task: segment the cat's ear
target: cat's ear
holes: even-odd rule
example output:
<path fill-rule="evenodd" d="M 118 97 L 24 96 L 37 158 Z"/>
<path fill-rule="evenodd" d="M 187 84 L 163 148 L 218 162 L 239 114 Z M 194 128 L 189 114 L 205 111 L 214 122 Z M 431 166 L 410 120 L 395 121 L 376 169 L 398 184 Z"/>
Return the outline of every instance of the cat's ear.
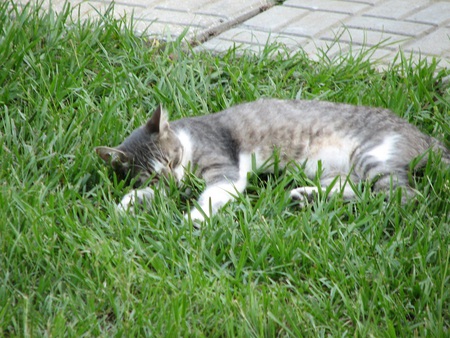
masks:
<path fill-rule="evenodd" d="M 147 121 L 146 128 L 152 133 L 161 133 L 169 129 L 168 115 L 161 105 L 159 105 L 153 113 L 152 117 Z"/>
<path fill-rule="evenodd" d="M 104 147 L 96 147 L 95 150 L 96 152 L 100 157 L 102 159 L 107 163 L 112 165 L 114 167 L 125 164 L 129 162 L 129 159 L 126 153 L 116 148 Z"/>

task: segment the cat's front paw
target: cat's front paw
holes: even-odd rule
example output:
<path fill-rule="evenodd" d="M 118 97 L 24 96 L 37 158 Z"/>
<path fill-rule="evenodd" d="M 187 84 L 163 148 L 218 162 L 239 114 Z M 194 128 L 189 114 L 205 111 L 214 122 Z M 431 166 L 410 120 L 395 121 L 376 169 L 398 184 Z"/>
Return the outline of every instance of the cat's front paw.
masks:
<path fill-rule="evenodd" d="M 122 214 L 128 212 L 133 212 L 134 210 L 134 206 L 136 202 L 135 199 L 136 201 L 135 195 L 129 194 L 128 194 L 124 196 L 121 201 L 117 206 L 117 210 Z"/>
<path fill-rule="evenodd" d="M 298 202 L 301 208 L 303 208 L 313 200 L 314 198 L 318 193 L 318 188 L 316 187 L 301 187 L 291 190 L 290 194 L 290 198 Z"/>
<path fill-rule="evenodd" d="M 121 213 L 130 212 L 134 212 L 136 205 L 142 205 L 146 202 L 151 201 L 154 197 L 154 190 L 148 187 L 146 188 L 132 191 L 125 195 L 117 206 L 117 210 Z"/>
<path fill-rule="evenodd" d="M 192 209 L 190 213 L 185 215 L 185 219 L 188 220 L 190 219 L 191 220 L 193 225 L 197 228 L 200 228 L 201 224 L 205 222 L 206 219 L 205 214 L 197 209 Z"/>

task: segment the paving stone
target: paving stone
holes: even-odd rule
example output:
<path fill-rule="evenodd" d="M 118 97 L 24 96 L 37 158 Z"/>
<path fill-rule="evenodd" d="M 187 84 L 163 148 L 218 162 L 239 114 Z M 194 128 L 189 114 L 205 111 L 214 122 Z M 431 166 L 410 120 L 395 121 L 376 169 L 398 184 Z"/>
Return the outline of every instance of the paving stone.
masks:
<path fill-rule="evenodd" d="M 195 48 L 194 50 L 198 52 L 205 51 L 211 51 L 217 53 L 227 52 L 230 48 L 235 48 L 236 44 L 241 45 L 242 44 L 229 40 L 223 40 L 218 38 L 214 38 L 210 40 L 209 40 L 202 44 L 196 47 Z"/>
<path fill-rule="evenodd" d="M 341 27 L 343 28 L 328 31 L 321 36 L 322 39 L 333 41 L 337 39 L 341 41 L 353 44 L 368 46 L 372 46 L 381 45 L 380 47 L 391 49 L 396 48 L 396 44 L 403 44 L 411 40 L 411 38 L 403 36 L 390 33 L 373 31 L 369 31 L 361 29 L 347 28 Z"/>
<path fill-rule="evenodd" d="M 56 1 L 52 2 L 52 6 L 51 7 L 53 10 L 57 12 L 61 12 L 64 8 L 66 1 L 63 0 L 58 0 L 60 1 Z M 74 8 L 78 6 L 82 3 L 83 3 L 83 0 L 72 0 L 66 2 L 70 3 L 70 8 Z M 50 5 L 45 6 L 49 8 L 50 8 Z M 23 2 L 27 2 L 29 1 L 25 1 Z M 43 7 L 44 9 L 44 5 L 43 3 Z"/>
<path fill-rule="evenodd" d="M 161 9 L 166 9 L 187 12 L 193 12 L 204 6 L 214 1 L 210 0 L 206 0 L 184 1 L 175 1 L 167 0 L 165 1 L 159 1 L 159 3 L 156 7 L 156 8 Z"/>
<path fill-rule="evenodd" d="M 223 0 L 221 1 L 215 1 L 196 9 L 196 13 L 204 14 L 222 17 L 228 20 L 234 20 L 237 18 L 244 18 L 248 19 L 255 16 L 259 13 L 269 8 L 273 4 L 273 0 L 244 0 L 246 1 L 238 0 Z M 240 22 L 244 21 L 245 20 L 240 20 Z"/>
<path fill-rule="evenodd" d="M 348 50 L 347 54 L 350 54 L 355 57 L 359 57 L 362 55 L 364 60 L 369 60 L 369 59 L 374 62 L 381 62 L 391 55 L 392 55 L 396 54 L 391 50 L 381 48 L 371 49 L 366 47 L 356 46 L 350 46 L 352 47 Z"/>
<path fill-rule="evenodd" d="M 96 3 L 95 5 L 91 3 L 87 2 L 81 2 L 76 5 L 75 10 L 71 14 L 72 18 L 78 19 L 78 14 L 81 19 L 92 18 L 98 18 L 100 13 L 105 13 L 109 5 L 110 4 L 102 4 Z M 118 8 L 114 12 L 114 17 L 119 18 L 123 15 L 122 11 Z"/>
<path fill-rule="evenodd" d="M 326 55 L 328 58 L 332 59 L 337 55 L 345 53 L 350 49 L 350 45 L 346 43 L 340 42 L 337 43 L 332 41 L 327 40 L 315 39 L 309 39 L 307 43 L 302 47 L 303 51 L 313 60 L 318 61 Z"/>
<path fill-rule="evenodd" d="M 428 31 L 433 30 L 433 26 L 428 24 L 416 23 L 399 20 L 393 20 L 384 18 L 366 17 L 356 16 L 345 22 L 347 27 L 363 29 L 371 30 L 410 36 L 418 36 Z"/>
<path fill-rule="evenodd" d="M 308 41 L 308 38 L 281 34 L 276 34 L 272 36 L 271 37 L 271 41 L 283 44 L 284 45 L 291 50 L 294 51 L 298 49 Z"/>
<path fill-rule="evenodd" d="M 418 51 L 425 54 L 440 56 L 444 56 L 446 52 L 450 56 L 450 28 L 440 28 L 428 35 L 409 44 L 405 48 L 405 50 L 410 51 Z"/>
<path fill-rule="evenodd" d="M 205 28 L 209 27 L 214 24 L 219 20 L 218 18 L 200 14 L 196 14 L 191 12 L 164 10 L 158 8 L 153 9 L 147 9 L 143 10 L 139 13 L 139 17 L 149 20 L 161 23 L 182 25 L 185 26 L 192 26 L 196 27 Z"/>
<path fill-rule="evenodd" d="M 384 0 L 347 0 L 348 2 L 352 2 L 368 4 L 374 6 L 372 5 L 383 4 Z M 416 0 L 412 0 L 414 1 Z"/>
<path fill-rule="evenodd" d="M 241 44 L 253 45 L 258 44 L 264 46 L 267 44 L 277 43 L 285 47 L 290 50 L 298 50 L 307 40 L 307 38 L 293 36 L 272 32 L 252 30 L 242 26 L 240 26 L 227 31 L 213 39 L 213 43 L 205 42 L 204 45 L 208 46 L 212 46 L 214 49 L 223 50 L 222 46 L 219 46 L 220 41 L 226 41 L 225 44 L 228 44 L 229 41 L 234 41 Z M 218 46 L 218 48 L 213 47 Z"/>
<path fill-rule="evenodd" d="M 124 6 L 135 7 L 139 7 L 144 8 L 153 7 L 159 3 L 161 1 L 157 0 L 124 0 L 120 1 L 106 0 L 90 0 L 87 2 L 98 3 L 102 3 L 119 5 Z"/>
<path fill-rule="evenodd" d="M 174 24 L 168 25 L 164 23 L 153 22 L 149 20 L 141 19 L 134 19 L 134 30 L 137 34 L 157 37 L 159 39 L 169 40 L 173 40 L 185 32 L 187 26 L 178 25 Z M 192 27 L 188 28 L 187 35 L 192 37 L 195 33 Z"/>
<path fill-rule="evenodd" d="M 234 41 L 243 43 L 254 44 L 261 44 L 265 45 L 269 38 L 271 34 L 270 32 L 266 32 L 236 27 L 238 28 L 233 28 L 225 32 L 220 35 L 220 39 Z"/>
<path fill-rule="evenodd" d="M 307 15 L 291 23 L 285 28 L 280 31 L 283 33 L 287 33 L 300 36 L 311 37 L 317 36 L 320 33 L 325 30 L 335 26 L 341 26 L 343 21 L 349 17 L 349 16 L 345 14 L 337 13 L 317 12 L 313 11 Z"/>
<path fill-rule="evenodd" d="M 66 2 L 65 0 L 55 0 L 57 1 L 52 1 L 52 6 L 53 10 L 57 11 L 58 12 L 62 11 Z M 70 1 L 71 7 L 74 7 L 83 1 L 84 0 L 72 1 L 74 0 Z"/>
<path fill-rule="evenodd" d="M 288 0 L 283 3 L 283 7 L 294 7 L 307 9 L 314 10 L 321 10 L 329 12 L 343 13 L 350 14 L 354 14 L 364 9 L 369 8 L 367 4 L 356 3 L 347 1 L 325 0 Z"/>
<path fill-rule="evenodd" d="M 373 7 L 364 13 L 364 16 L 372 16 L 384 18 L 399 19 L 404 17 L 408 15 L 412 15 L 414 12 L 428 4 L 429 4 L 429 0 L 413 0 L 415 1 L 407 0 L 393 0 L 382 3 L 382 5 Z"/>
<path fill-rule="evenodd" d="M 276 6 L 267 11 L 256 16 L 245 22 L 243 26 L 250 28 L 267 31 L 276 31 L 286 26 L 291 22 L 298 18 L 304 16 L 310 12 L 304 9 L 292 8 L 287 8 L 283 6 Z"/>
<path fill-rule="evenodd" d="M 125 13 L 129 13 L 140 14 L 141 11 L 149 7 L 152 7 L 158 2 L 150 0 L 142 0 L 122 1 L 116 2 L 112 0 L 91 0 L 87 1 L 83 0 L 70 0 L 71 6 L 75 7 L 79 5 L 83 6 L 87 6 L 91 7 L 94 11 L 96 10 L 102 13 L 102 10 L 111 6 L 114 5 L 114 14 L 119 14 L 115 17 L 121 16 Z M 117 12 L 121 12 L 120 14 Z M 53 7 L 53 1 L 52 4 Z"/>
<path fill-rule="evenodd" d="M 242 55 L 246 52 L 252 52 L 258 54 L 264 50 L 264 46 L 256 44 L 251 44 L 233 41 L 229 40 L 224 40 L 215 38 L 207 41 L 203 44 L 196 47 L 194 49 L 195 52 L 202 52 L 207 51 L 215 53 L 223 53 L 228 52 L 231 48 L 235 49 L 235 50 L 238 55 Z"/>
<path fill-rule="evenodd" d="M 412 21 L 419 22 L 428 23 L 438 25 L 442 24 L 446 22 L 450 21 L 450 2 L 444 2 L 440 2 L 432 3 L 432 4 L 416 13 L 413 14 L 407 17 L 407 19 Z"/>

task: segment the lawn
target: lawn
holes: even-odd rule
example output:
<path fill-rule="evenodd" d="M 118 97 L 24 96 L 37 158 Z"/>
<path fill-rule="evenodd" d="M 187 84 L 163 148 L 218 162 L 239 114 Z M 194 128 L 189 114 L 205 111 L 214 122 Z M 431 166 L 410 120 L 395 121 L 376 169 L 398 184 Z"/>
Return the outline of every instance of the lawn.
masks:
<path fill-rule="evenodd" d="M 164 43 L 134 36 L 129 22 L 113 19 L 109 12 L 98 22 L 81 22 L 71 18 L 69 8 L 59 15 L 30 7 L 18 8 L 8 1 L 0 2 L 0 336 L 11 337 L 69 336 L 252 337 L 350 336 L 361 337 L 448 337 L 450 322 L 450 170 L 434 155 L 423 170 L 411 177 L 421 194 L 407 205 L 401 205 L 399 193 L 389 202 L 359 185 L 357 200 L 347 203 L 336 197 L 328 201 L 321 197 L 301 211 L 288 198 L 289 189 L 306 183 L 300 168 L 292 167 L 270 176 L 251 176 L 248 190 L 198 230 L 182 219 L 203 183 L 191 175 L 185 185 L 193 188 L 191 196 L 171 184 L 166 197 L 159 193 L 150 209 L 120 218 L 114 206 L 131 187 L 116 178 L 92 150 L 99 145 L 116 145 L 133 129 L 144 123 L 153 109 L 162 102 L 173 119 L 216 112 L 235 104 L 263 97 L 319 99 L 388 108 L 449 145 L 450 139 L 450 86 L 443 80 L 450 70 L 440 69 L 436 62 L 414 61 L 407 55 L 399 55 L 396 64 L 381 70 L 366 60 L 371 50 L 359 55 L 313 61 L 300 52 L 289 56 L 276 46 L 268 46 L 260 56 L 234 49 L 220 56 L 197 53 L 179 41 Z"/>

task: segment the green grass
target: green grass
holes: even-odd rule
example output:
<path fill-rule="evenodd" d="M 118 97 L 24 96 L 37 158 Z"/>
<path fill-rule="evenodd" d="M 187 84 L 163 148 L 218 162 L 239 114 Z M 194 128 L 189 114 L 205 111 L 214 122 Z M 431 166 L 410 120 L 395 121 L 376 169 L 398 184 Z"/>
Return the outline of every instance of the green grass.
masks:
<path fill-rule="evenodd" d="M 181 219 L 193 200 L 172 186 L 167 197 L 158 196 L 149 211 L 121 218 L 115 213 L 115 203 L 131 188 L 116 179 L 92 150 L 97 145 L 117 145 L 131 130 L 144 122 L 158 102 L 169 109 L 172 119 L 215 112 L 234 104 L 263 97 L 322 99 L 390 108 L 428 133 L 450 144 L 450 89 L 441 81 L 450 71 L 438 69 L 435 61 L 414 63 L 400 54 L 396 65 L 380 73 L 363 55 L 314 62 L 301 53 L 288 57 L 271 45 L 258 57 L 232 50 L 221 57 L 194 53 L 178 41 L 154 46 L 151 41 L 133 36 L 130 25 L 106 15 L 99 23 L 71 21 L 68 8 L 60 15 L 2 2 L 0 6 L 0 319 L 0 337 L 72 336 L 142 336 L 271 337 L 275 336 L 442 337 L 449 334 L 450 312 L 450 205 L 450 170 L 432 157 L 422 175 L 412 178 L 423 195 L 405 206 L 361 189 L 359 199 L 348 204 L 335 197 L 329 201 L 320 198 L 305 210 L 300 210 L 288 200 L 288 190 L 305 182 L 305 176 L 294 168 L 266 177 L 251 177 L 248 191 L 226 207 L 199 231 Z M 195 197 L 201 182 L 191 177 Z"/>

